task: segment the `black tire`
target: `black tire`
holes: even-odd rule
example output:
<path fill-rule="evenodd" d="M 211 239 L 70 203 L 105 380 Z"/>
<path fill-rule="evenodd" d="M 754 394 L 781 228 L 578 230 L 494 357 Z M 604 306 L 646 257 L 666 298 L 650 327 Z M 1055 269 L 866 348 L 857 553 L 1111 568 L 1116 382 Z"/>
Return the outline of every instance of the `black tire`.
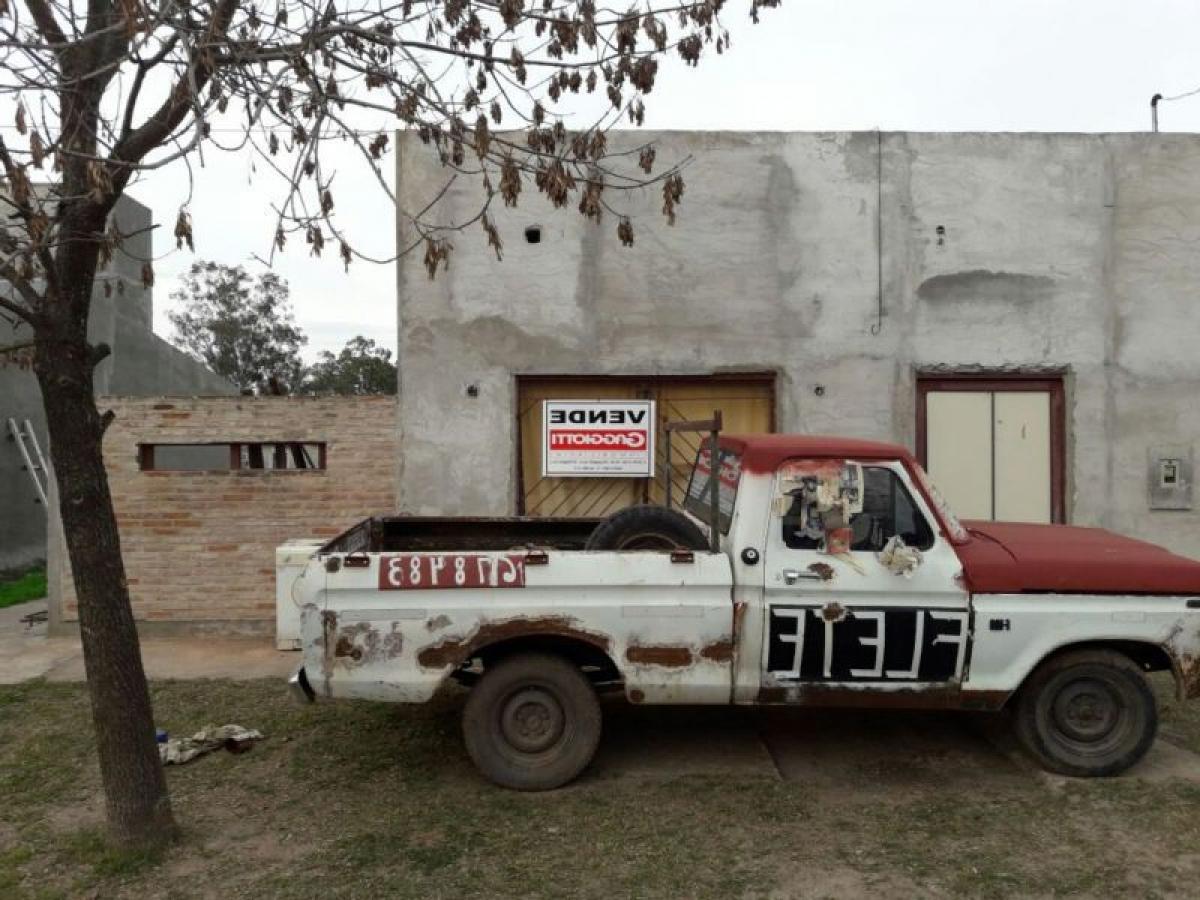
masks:
<path fill-rule="evenodd" d="M 1141 760 L 1155 740 L 1158 722 L 1155 697 L 1141 668 L 1127 657 L 1114 651 L 1069 651 L 1042 664 L 1022 687 L 1016 710 L 1015 729 L 1022 746 L 1046 769 L 1060 774 L 1079 777 L 1097 777 L 1118 774 Z"/>
<path fill-rule="evenodd" d="M 571 781 L 591 762 L 601 736 L 602 716 L 596 693 L 580 669 L 560 657 L 543 654 L 524 654 L 504 659 L 486 671 L 469 694 L 463 715 L 463 730 L 467 752 L 484 777 L 501 786 L 524 791 L 552 790 Z"/>
<path fill-rule="evenodd" d="M 702 550 L 708 548 L 708 539 L 698 526 L 684 514 L 668 507 L 653 505 L 637 505 L 620 510 L 607 518 L 596 527 L 585 544 L 585 550 L 666 550 L 679 549 Z"/>

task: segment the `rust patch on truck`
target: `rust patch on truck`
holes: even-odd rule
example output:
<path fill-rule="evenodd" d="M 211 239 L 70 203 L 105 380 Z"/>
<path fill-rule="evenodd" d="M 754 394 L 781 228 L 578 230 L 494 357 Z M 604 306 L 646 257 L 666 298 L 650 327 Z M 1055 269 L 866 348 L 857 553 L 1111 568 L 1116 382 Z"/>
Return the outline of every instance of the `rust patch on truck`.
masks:
<path fill-rule="evenodd" d="M 723 663 L 731 661 L 733 657 L 734 647 L 733 641 L 731 640 L 722 640 L 711 643 L 703 647 L 700 652 L 701 658 L 714 662 Z"/>
<path fill-rule="evenodd" d="M 1189 655 L 1182 655 L 1179 661 L 1179 680 L 1181 687 L 1180 691 L 1184 699 L 1194 699 L 1200 696 L 1200 657 Z"/>
<path fill-rule="evenodd" d="M 334 657 L 344 658 L 348 657 L 358 661 L 362 656 L 362 649 L 354 646 L 353 642 L 349 635 L 343 634 L 338 637 L 335 649 Z"/>
<path fill-rule="evenodd" d="M 693 661 L 693 654 L 691 648 L 685 646 L 649 645 L 631 644 L 626 651 L 626 658 L 629 662 L 637 664 L 655 665 L 663 667 L 685 667 L 691 665 Z"/>
<path fill-rule="evenodd" d="M 322 662 L 322 673 L 327 680 L 332 673 L 332 650 L 336 643 L 335 638 L 338 620 L 337 613 L 328 609 L 321 612 L 322 635 L 319 641 L 323 649 Z"/>
<path fill-rule="evenodd" d="M 1176 695 L 1178 700 L 1183 700 L 1200 698 L 1200 656 L 1182 648 L 1180 639 L 1183 633 L 1182 625 L 1176 624 L 1162 646 L 1170 660 L 1172 672 L 1176 682 Z M 1200 643 L 1200 631 L 1198 631 L 1194 640 Z"/>
<path fill-rule="evenodd" d="M 827 604 L 821 609 L 821 616 L 824 621 L 832 623 L 837 623 L 843 621 L 847 616 L 847 610 L 835 601 Z"/>
<path fill-rule="evenodd" d="M 829 581 L 833 580 L 836 574 L 836 570 L 830 565 L 824 562 L 816 562 L 811 564 L 807 567 L 808 571 L 818 575 L 822 581 Z"/>
<path fill-rule="evenodd" d="M 333 662 L 349 667 L 365 666 L 388 661 L 400 656 L 403 650 L 404 638 L 398 622 L 392 622 L 390 629 L 386 631 L 370 622 L 361 621 L 338 630 L 332 651 Z M 330 643 L 327 639 L 325 656 L 328 660 Z"/>
<path fill-rule="evenodd" d="M 418 664 L 425 668 L 442 668 L 446 666 L 459 666 L 468 660 L 484 647 L 510 639 L 534 636 L 553 636 L 575 639 L 589 644 L 608 654 L 612 640 L 606 635 L 582 629 L 573 618 L 558 616 L 546 616 L 533 618 L 518 618 L 499 621 L 483 621 L 470 634 L 449 637 L 421 649 L 417 655 Z"/>

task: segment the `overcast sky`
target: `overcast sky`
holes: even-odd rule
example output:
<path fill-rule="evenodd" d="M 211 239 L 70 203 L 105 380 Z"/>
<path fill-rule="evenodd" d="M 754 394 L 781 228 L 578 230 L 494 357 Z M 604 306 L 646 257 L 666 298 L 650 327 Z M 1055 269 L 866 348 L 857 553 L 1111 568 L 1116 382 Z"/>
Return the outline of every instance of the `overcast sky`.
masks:
<path fill-rule="evenodd" d="M 1169 96 L 1200 88 L 1200 2 L 1188 0 L 783 0 L 783 8 L 764 11 L 759 27 L 748 23 L 746 0 L 727 0 L 724 22 L 733 35 L 732 53 L 704 57 L 698 70 L 673 60 L 662 67 L 647 109 L 647 129 L 830 130 L 1138 131 L 1150 129 L 1149 98 L 1157 91 Z M 301 240 L 294 239 L 274 267 L 290 284 L 299 324 L 311 338 L 307 357 L 362 334 L 395 348 L 395 266 L 356 262 L 345 275 L 332 246 L 321 260 L 311 258 Z M 191 204 L 196 226 L 196 257 L 261 269 L 252 255 L 266 256 L 275 227 L 269 205 L 276 192 L 246 156 L 209 153 L 196 173 L 196 195 Z M 193 255 L 172 251 L 171 229 L 186 192 L 186 180 L 176 171 L 155 174 L 130 193 L 153 208 L 157 231 L 156 331 L 169 337 L 170 294 Z M 337 214 L 357 245 L 385 255 L 393 251 L 393 212 L 386 197 L 357 165 L 345 167 L 337 179 Z M 1200 95 L 1161 105 L 1161 130 L 1200 131 Z"/>

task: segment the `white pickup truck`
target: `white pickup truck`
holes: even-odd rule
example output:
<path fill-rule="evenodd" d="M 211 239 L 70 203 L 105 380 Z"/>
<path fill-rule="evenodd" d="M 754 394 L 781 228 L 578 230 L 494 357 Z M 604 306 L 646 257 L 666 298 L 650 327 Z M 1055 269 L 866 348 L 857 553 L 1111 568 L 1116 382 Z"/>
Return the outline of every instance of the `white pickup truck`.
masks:
<path fill-rule="evenodd" d="M 636 704 L 763 704 L 995 710 L 1010 707 L 1021 744 L 1046 768 L 1070 775 L 1114 775 L 1141 759 L 1155 737 L 1158 711 L 1145 672 L 1171 670 L 1181 698 L 1200 696 L 1200 563 L 1102 530 L 1062 526 L 957 521 L 914 458 L 900 446 L 856 440 L 778 435 L 720 436 L 715 468 L 709 441 L 695 463 L 681 510 L 658 506 L 630 507 L 599 523 L 560 520 L 368 518 L 316 552 L 292 590 L 302 608 L 303 664 L 290 681 L 298 696 L 425 703 L 452 681 L 471 687 L 462 716 L 466 749 L 481 771 L 500 785 L 533 791 L 561 786 L 587 767 L 601 736 L 600 691 L 619 691 Z"/>

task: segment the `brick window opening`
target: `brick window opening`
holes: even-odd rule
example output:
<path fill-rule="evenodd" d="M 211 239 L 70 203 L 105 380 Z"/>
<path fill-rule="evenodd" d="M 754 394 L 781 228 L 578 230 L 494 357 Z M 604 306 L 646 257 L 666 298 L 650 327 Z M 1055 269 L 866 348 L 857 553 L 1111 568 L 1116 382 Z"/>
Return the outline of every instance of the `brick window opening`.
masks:
<path fill-rule="evenodd" d="M 225 443 L 174 443 L 138 444 L 139 468 L 143 471 L 190 471 L 197 472 L 257 470 L 324 470 L 326 466 L 326 444 L 322 442 L 229 442 Z"/>

